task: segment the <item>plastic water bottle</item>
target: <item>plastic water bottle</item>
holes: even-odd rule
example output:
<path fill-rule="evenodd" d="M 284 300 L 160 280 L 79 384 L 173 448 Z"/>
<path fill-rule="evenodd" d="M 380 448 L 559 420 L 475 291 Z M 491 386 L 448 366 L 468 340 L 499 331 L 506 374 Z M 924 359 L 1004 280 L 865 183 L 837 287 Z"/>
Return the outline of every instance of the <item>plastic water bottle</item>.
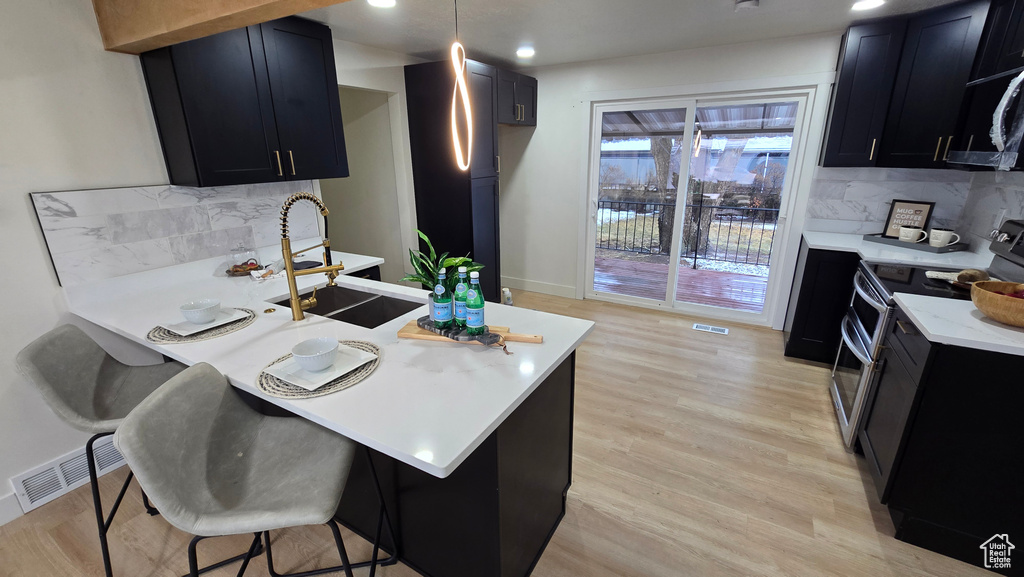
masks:
<path fill-rule="evenodd" d="M 467 276 L 467 268 L 461 265 L 458 269 L 458 283 L 456 286 L 454 294 L 454 322 L 457 329 L 466 329 L 466 309 L 467 293 L 469 286 Z"/>
<path fill-rule="evenodd" d="M 452 298 L 452 294 L 445 286 L 446 272 L 446 268 L 441 268 L 438 272 L 438 284 L 435 286 L 432 297 L 433 303 L 433 323 L 435 328 L 446 329 L 451 327 L 453 315 Z"/>
<path fill-rule="evenodd" d="M 485 302 L 480 288 L 478 271 L 470 273 L 470 286 L 467 292 L 466 297 L 467 333 L 471 335 L 477 335 L 484 334 L 486 330 L 484 315 L 484 310 Z"/>

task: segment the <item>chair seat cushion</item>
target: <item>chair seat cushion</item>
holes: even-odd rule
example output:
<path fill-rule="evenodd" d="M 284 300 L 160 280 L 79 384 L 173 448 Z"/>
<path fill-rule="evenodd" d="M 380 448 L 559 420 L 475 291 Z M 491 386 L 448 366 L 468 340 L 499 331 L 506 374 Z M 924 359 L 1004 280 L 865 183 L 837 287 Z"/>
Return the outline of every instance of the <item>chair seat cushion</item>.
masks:
<path fill-rule="evenodd" d="M 154 504 L 169 523 L 183 531 L 202 536 L 238 534 L 327 522 L 334 514 L 342 496 L 356 448 L 356 443 L 302 418 L 264 416 L 245 404 L 220 373 L 202 362 L 175 377 L 146 400 L 120 425 L 114 441 Z"/>

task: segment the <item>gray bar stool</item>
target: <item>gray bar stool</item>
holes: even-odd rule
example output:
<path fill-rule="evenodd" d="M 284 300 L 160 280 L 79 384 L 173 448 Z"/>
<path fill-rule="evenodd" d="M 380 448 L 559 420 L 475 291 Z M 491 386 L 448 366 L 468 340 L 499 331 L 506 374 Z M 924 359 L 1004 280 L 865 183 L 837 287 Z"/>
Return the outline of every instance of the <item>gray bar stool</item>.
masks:
<path fill-rule="evenodd" d="M 348 577 L 353 576 L 350 563 L 334 516 L 341 499 L 358 444 L 302 418 L 267 416 L 251 408 L 233 391 L 226 378 L 210 365 L 200 362 L 166 383 L 131 412 L 118 429 L 113 439 L 152 501 L 171 525 L 195 536 L 189 544 L 188 553 L 191 577 L 200 574 L 195 552 L 198 542 L 209 537 L 250 533 L 255 536 L 238 573 L 241 577 L 263 538 L 270 573 L 275 576 L 269 531 L 295 526 L 327 524 L 332 530 L 342 566 L 297 573 L 292 576 L 314 575 L 342 569 Z M 375 570 L 376 559 L 370 559 L 371 572 Z"/>
<path fill-rule="evenodd" d="M 150 366 L 129 366 L 115 360 L 79 328 L 73 325 L 62 325 L 48 332 L 25 347 L 16 357 L 18 367 L 34 386 L 57 416 L 78 430 L 93 434 L 86 445 L 89 473 L 105 574 L 112 577 L 112 573 L 106 534 L 133 476 L 129 473 L 107 518 L 104 515 L 97 480 L 97 474 L 93 446 L 98 439 L 112 434 L 129 412 L 162 384 L 186 368 L 176 361 Z M 145 501 L 150 514 L 155 513 Z"/>

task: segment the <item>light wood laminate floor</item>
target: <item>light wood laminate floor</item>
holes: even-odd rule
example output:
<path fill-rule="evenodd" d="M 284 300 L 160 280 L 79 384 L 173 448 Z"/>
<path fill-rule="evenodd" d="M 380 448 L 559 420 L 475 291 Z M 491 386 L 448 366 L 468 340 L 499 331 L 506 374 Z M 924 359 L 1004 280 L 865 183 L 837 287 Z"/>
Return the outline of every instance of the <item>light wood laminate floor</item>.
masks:
<path fill-rule="evenodd" d="M 516 291 L 516 305 L 597 321 L 597 329 L 578 351 L 573 476 L 566 515 L 533 574 L 538 577 L 585 576 L 834 576 L 838 577 L 983 576 L 991 573 L 893 539 L 887 512 L 879 505 L 864 460 L 843 450 L 827 389 L 828 371 L 824 367 L 784 359 L 781 332 L 732 325 L 728 336 L 692 331 L 693 318 L 589 300 L 579 301 Z M 0 528 L 0 576 L 102 576 L 89 488 L 83 487 Z M 111 548 L 116 576 L 170 577 L 186 572 L 187 535 L 144 513 L 138 491 L 133 488 L 113 525 Z M 276 532 L 275 561 L 280 572 L 336 563 L 329 531 L 325 526 Z M 200 545 L 201 560 L 212 561 L 244 550 L 247 537 L 207 540 Z M 123 468 L 100 479 L 103 494 L 112 500 L 128 469 Z M 370 545 L 346 531 L 346 543 L 353 560 L 367 559 Z M 378 572 L 385 577 L 413 577 L 416 573 L 401 564 Z M 267 575 L 264 556 L 256 559 L 247 574 Z M 208 575 L 235 575 L 235 566 Z"/>

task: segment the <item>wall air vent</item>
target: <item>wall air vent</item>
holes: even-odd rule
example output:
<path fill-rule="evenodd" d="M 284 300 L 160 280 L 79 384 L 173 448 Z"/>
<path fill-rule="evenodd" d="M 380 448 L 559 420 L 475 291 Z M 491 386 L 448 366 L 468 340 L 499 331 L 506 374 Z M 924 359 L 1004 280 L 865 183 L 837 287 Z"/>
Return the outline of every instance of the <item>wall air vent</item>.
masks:
<path fill-rule="evenodd" d="M 89 482 L 87 458 L 84 447 L 13 478 L 11 483 L 22 510 L 26 513 L 59 497 Z M 119 468 L 124 462 L 123 458 L 112 443 L 112 437 L 107 437 L 94 444 L 98 476 Z"/>
<path fill-rule="evenodd" d="M 728 335 L 729 329 L 721 327 L 714 326 L 706 324 L 694 323 L 693 328 L 695 330 L 717 334 Z"/>

